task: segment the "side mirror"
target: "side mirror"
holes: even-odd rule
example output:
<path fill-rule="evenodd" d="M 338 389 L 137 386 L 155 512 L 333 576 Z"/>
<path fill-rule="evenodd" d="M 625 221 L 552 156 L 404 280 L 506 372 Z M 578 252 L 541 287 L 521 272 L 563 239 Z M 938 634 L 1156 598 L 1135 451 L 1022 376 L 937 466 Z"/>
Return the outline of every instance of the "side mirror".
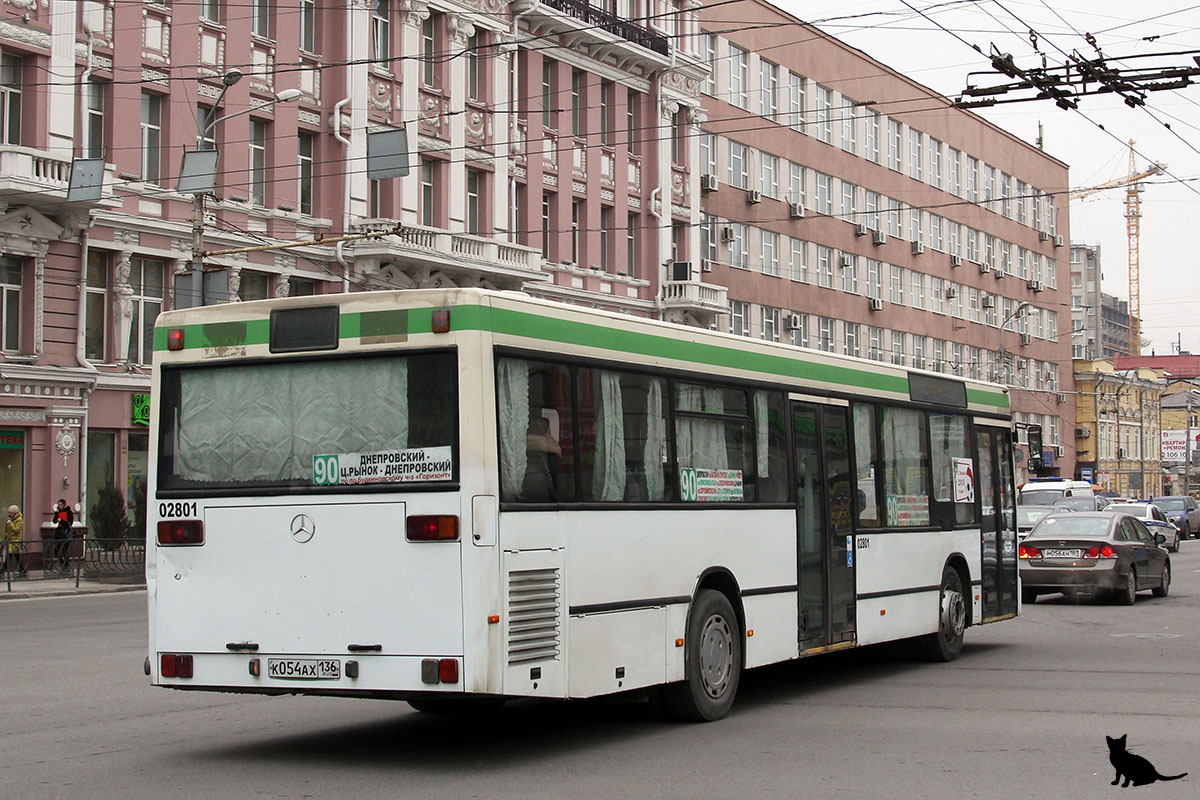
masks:
<path fill-rule="evenodd" d="M 1154 537 L 1156 544 L 1161 545 L 1166 542 L 1166 538 L 1164 534 L 1159 533 L 1155 533 Z"/>

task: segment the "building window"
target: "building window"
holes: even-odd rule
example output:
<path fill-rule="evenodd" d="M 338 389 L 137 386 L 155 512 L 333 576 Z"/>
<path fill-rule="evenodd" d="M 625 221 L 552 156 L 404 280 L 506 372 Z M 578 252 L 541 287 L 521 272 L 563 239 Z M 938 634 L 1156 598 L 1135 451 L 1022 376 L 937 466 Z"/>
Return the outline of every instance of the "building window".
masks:
<path fill-rule="evenodd" d="M 200 0 L 200 19 L 213 23 L 220 23 L 220 0 Z"/>
<path fill-rule="evenodd" d="M 732 266 L 742 268 L 748 268 L 748 247 L 747 226 L 742 223 L 731 223 L 729 227 L 732 227 L 733 235 L 730 245 L 730 262 Z"/>
<path fill-rule="evenodd" d="M 218 113 L 213 107 L 201 104 L 197 106 L 197 143 L 198 149 L 207 150 L 216 150 L 216 125 L 210 124 L 218 117 Z"/>
<path fill-rule="evenodd" d="M 435 18 L 432 14 L 422 22 L 421 37 L 422 83 L 429 87 L 436 87 L 438 75 L 437 33 Z"/>
<path fill-rule="evenodd" d="M 371 30 L 371 58 L 376 61 L 384 61 L 390 59 L 391 54 L 390 19 L 390 0 L 375 0 L 372 11 Z"/>
<path fill-rule="evenodd" d="M 106 83 L 95 81 L 89 81 L 86 85 L 86 115 L 84 137 L 84 155 L 88 158 L 102 158 L 106 155 L 104 151 L 105 135 Z"/>
<path fill-rule="evenodd" d="M 903 268 L 892 265 L 890 272 L 890 292 L 889 299 L 891 303 L 898 304 L 903 304 Z"/>
<path fill-rule="evenodd" d="M 641 150 L 638 146 L 639 130 L 638 132 L 639 98 L 640 93 L 631 89 L 627 91 L 626 120 L 627 149 L 630 154 L 636 154 Z M 715 173 L 715 153 L 714 156 L 714 167 L 708 172 Z"/>
<path fill-rule="evenodd" d="M 858 294 L 857 256 L 849 253 L 843 253 L 841 267 L 842 275 L 842 289 L 844 292 Z"/>
<path fill-rule="evenodd" d="M 311 296 L 316 294 L 316 283 L 310 280 L 295 278 L 293 277 L 288 279 L 288 297 Z"/>
<path fill-rule="evenodd" d="M 949 191 L 957 197 L 961 197 L 961 156 L 960 151 L 950 147 L 948 156 L 950 173 L 949 178 Z"/>
<path fill-rule="evenodd" d="M 881 277 L 882 263 L 873 259 L 867 259 L 867 281 L 866 292 L 868 297 L 874 299 L 882 299 L 881 288 Z"/>
<path fill-rule="evenodd" d="M 795 346 L 802 347 L 808 347 L 809 343 L 808 330 L 809 330 L 808 321 L 809 318 L 807 314 L 796 314 L 791 316 L 798 322 L 792 329 L 791 343 Z"/>
<path fill-rule="evenodd" d="M 859 348 L 859 323 L 843 322 L 843 354 L 850 356 L 857 357 L 860 355 Z"/>
<path fill-rule="evenodd" d="M 942 143 L 936 139 L 931 138 L 929 144 L 929 181 L 930 185 L 936 188 L 942 188 Z"/>
<path fill-rule="evenodd" d="M 261 120 L 251 119 L 250 124 L 249 158 L 250 180 L 250 197 L 252 205 L 266 206 L 266 150 L 268 138 L 268 122 Z"/>
<path fill-rule="evenodd" d="M 699 166 L 702 175 L 716 175 L 716 140 L 714 135 L 710 133 L 701 133 L 699 136 Z"/>
<path fill-rule="evenodd" d="M 636 270 L 638 247 L 638 224 L 639 216 L 635 213 L 630 212 L 627 216 L 626 245 L 626 254 L 627 274 L 631 277 L 636 277 Z M 710 257 L 709 250 L 702 241 L 702 251 L 706 258 L 715 259 L 715 251 Z M 701 228 L 702 240 L 707 231 L 711 236 L 711 223 Z M 710 241 L 710 245 L 714 251 L 716 246 Z"/>
<path fill-rule="evenodd" d="M 832 214 L 831 181 L 831 177 L 824 173 L 816 172 L 816 210 L 820 213 L 828 216 Z"/>
<path fill-rule="evenodd" d="M 740 301 L 730 300 L 730 332 L 736 335 L 749 336 L 749 327 L 748 322 L 749 310 L 748 303 Z"/>
<path fill-rule="evenodd" d="M 599 110 L 600 122 L 600 135 L 601 145 L 612 146 L 612 133 L 613 125 L 610 116 L 614 110 L 614 85 L 612 81 L 602 80 L 600 84 Z M 674 134 L 672 142 L 674 151 L 678 149 L 678 136 Z M 680 163 L 676 152 L 673 156 L 675 163 Z"/>
<path fill-rule="evenodd" d="M 602 206 L 600 212 L 600 265 L 603 271 L 612 273 L 612 260 L 614 255 L 612 245 L 614 214 L 613 208 L 609 206 Z"/>
<path fill-rule="evenodd" d="M 541 208 L 541 251 L 544 258 L 550 259 L 551 203 L 552 194 L 543 192 Z M 432 182 L 430 191 L 432 197 Z"/>
<path fill-rule="evenodd" d="M 827 88 L 818 84 L 815 89 L 816 115 L 816 133 L 818 140 L 824 143 L 832 144 L 832 92 Z"/>
<path fill-rule="evenodd" d="M 818 327 L 818 349 L 825 352 L 834 352 L 834 319 L 820 316 Z"/>
<path fill-rule="evenodd" d="M 677 166 L 686 166 L 688 161 L 687 156 L 688 147 L 691 140 L 689 134 L 689 128 L 686 111 L 681 109 L 674 114 L 672 121 L 671 149 L 672 153 L 672 163 Z"/>
<path fill-rule="evenodd" d="M 464 51 L 466 64 L 468 99 L 479 102 L 483 100 L 483 76 L 481 68 L 480 50 L 482 46 L 482 38 L 478 33 L 468 38 Z"/>
<path fill-rule="evenodd" d="M 544 58 L 542 62 L 542 123 L 544 128 L 555 128 L 554 105 L 554 92 L 553 87 L 555 71 L 555 62 Z"/>
<path fill-rule="evenodd" d="M 23 60 L 18 56 L 5 53 L 0 56 L 0 144 L 20 145 L 21 135 L 22 83 Z"/>
<path fill-rule="evenodd" d="M 870 161 L 878 164 L 880 161 L 880 147 L 879 143 L 880 129 L 880 116 L 879 112 L 872 110 L 868 110 L 866 115 L 865 130 L 865 140 L 866 150 L 865 157 Z"/>
<path fill-rule="evenodd" d="M 780 275 L 779 252 L 779 234 L 763 230 L 761 234 L 761 270 L 764 274 L 776 276 Z"/>
<path fill-rule="evenodd" d="M 747 146 L 731 141 L 729 145 L 729 184 L 735 188 L 747 189 L 748 174 L 747 155 Z"/>
<path fill-rule="evenodd" d="M 789 163 L 789 193 L 788 198 L 789 202 L 800 205 L 801 207 L 806 206 L 805 178 L 803 165 L 793 163 Z"/>
<path fill-rule="evenodd" d="M 162 142 L 161 111 L 162 99 L 159 95 L 148 92 L 141 92 L 141 178 L 148 183 L 158 183 L 161 176 L 161 146 Z"/>
<path fill-rule="evenodd" d="M 270 0 L 251 0 L 251 33 L 263 38 L 270 38 Z"/>
<path fill-rule="evenodd" d="M 708 70 L 701 88 L 702 92 L 711 96 L 716 95 L 716 35 L 708 33 L 702 33 L 700 40 L 702 58 L 707 66 Z"/>
<path fill-rule="evenodd" d="M 901 131 L 901 124 L 896 120 L 888 119 L 888 168 L 897 171 L 901 171 L 902 134 Z"/>
<path fill-rule="evenodd" d="M 585 134 L 584 123 L 583 95 L 585 76 L 581 70 L 573 69 L 571 77 L 571 101 L 572 135 L 578 137 Z"/>
<path fill-rule="evenodd" d="M 17 352 L 20 348 L 21 316 L 22 259 L 10 256 L 0 256 L 0 310 L 2 334 L 2 349 L 7 352 Z"/>
<path fill-rule="evenodd" d="M 856 155 L 857 149 L 856 127 L 857 123 L 857 113 L 855 101 L 843 95 L 841 137 L 841 148 L 845 151 Z"/>
<path fill-rule="evenodd" d="M 316 0 L 300 0 L 300 46 L 302 50 L 311 53 L 317 52 L 316 20 Z"/>
<path fill-rule="evenodd" d="M 760 81 L 761 115 L 769 119 L 777 121 L 778 107 L 777 99 L 778 85 L 778 66 L 764 59 L 760 63 Z"/>
<path fill-rule="evenodd" d="M 85 316 L 85 358 L 92 361 L 104 361 L 106 356 L 108 293 L 108 257 L 105 251 L 93 249 L 88 251 L 86 283 Z"/>
<path fill-rule="evenodd" d="M 776 342 L 780 341 L 779 335 L 780 327 L 780 309 L 771 307 L 762 306 L 762 339 L 772 342 Z"/>
<path fill-rule="evenodd" d="M 816 249 L 817 255 L 817 285 L 823 288 L 833 288 L 832 250 L 826 246 L 818 245 Z"/>
<path fill-rule="evenodd" d="M 795 130 L 803 133 L 805 104 L 805 78 L 798 74 L 789 72 L 788 96 L 789 100 L 789 125 Z"/>
<path fill-rule="evenodd" d="M 909 149 L 909 167 L 910 177 L 919 180 L 923 180 L 923 161 L 924 157 L 922 145 L 923 135 L 920 131 L 910 128 L 909 133 L 910 144 Z"/>
<path fill-rule="evenodd" d="M 807 272 L 806 249 L 806 241 L 799 239 L 791 239 L 789 266 L 789 276 L 792 281 L 807 282 L 808 278 Z"/>
<path fill-rule="evenodd" d="M 482 212 L 481 199 L 485 182 L 483 174 L 477 170 L 467 169 L 466 174 L 466 198 L 465 221 L 466 231 L 471 234 L 480 234 L 482 229 L 482 221 L 481 216 Z"/>
<path fill-rule="evenodd" d="M 248 270 L 243 270 L 240 274 L 240 280 L 238 292 L 239 299 L 243 301 L 249 301 L 267 299 L 270 295 L 270 279 L 267 274 Z"/>
<path fill-rule="evenodd" d="M 778 190 L 778 157 L 763 153 L 760 158 L 760 189 L 763 195 L 767 197 L 778 199 L 779 195 Z"/>
<path fill-rule="evenodd" d="M 316 136 L 311 133 L 301 132 L 297 135 L 299 167 L 299 183 L 298 192 L 299 210 L 301 214 L 312 215 L 314 202 L 313 198 L 314 182 L 313 175 L 314 153 Z"/>
<path fill-rule="evenodd" d="M 729 102 L 734 105 L 743 109 L 748 109 L 748 55 L 747 51 L 730 43 L 729 70 Z"/>
<path fill-rule="evenodd" d="M 583 209 L 581 200 L 572 200 L 571 211 L 571 262 L 576 265 L 581 264 L 580 234 L 583 221 Z"/>
<path fill-rule="evenodd" d="M 152 363 L 154 322 L 162 309 L 163 299 L 164 264 L 160 261 L 136 257 L 131 259 L 130 282 L 133 315 L 127 357 L 130 363 L 147 365 Z"/>
<path fill-rule="evenodd" d="M 437 166 L 434 161 L 427 159 L 420 159 L 420 204 L 421 224 L 432 228 L 436 223 L 435 212 L 435 183 Z"/>

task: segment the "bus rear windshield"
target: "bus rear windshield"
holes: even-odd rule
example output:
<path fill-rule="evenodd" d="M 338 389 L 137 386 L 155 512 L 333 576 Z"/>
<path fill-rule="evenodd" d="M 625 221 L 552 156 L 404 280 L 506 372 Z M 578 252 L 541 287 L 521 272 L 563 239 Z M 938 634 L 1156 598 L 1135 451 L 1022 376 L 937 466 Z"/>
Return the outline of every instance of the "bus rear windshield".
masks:
<path fill-rule="evenodd" d="M 447 485 L 457 480 L 457 366 L 452 352 L 415 355 L 257 363 L 250 365 L 198 366 L 163 370 L 159 417 L 158 489 L 163 490 L 217 490 L 292 491 L 306 487 L 354 488 L 373 485 L 389 488 Z"/>

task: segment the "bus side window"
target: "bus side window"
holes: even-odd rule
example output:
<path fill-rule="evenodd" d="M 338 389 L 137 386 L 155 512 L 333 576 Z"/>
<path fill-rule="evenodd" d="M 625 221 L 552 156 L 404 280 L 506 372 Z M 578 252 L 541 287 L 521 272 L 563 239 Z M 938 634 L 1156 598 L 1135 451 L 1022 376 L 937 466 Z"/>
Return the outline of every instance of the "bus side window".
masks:
<path fill-rule="evenodd" d="M 782 393 L 759 390 L 754 392 L 754 406 L 757 462 L 756 467 L 757 486 L 758 490 L 756 500 L 763 502 L 786 502 L 789 498 L 787 450 L 786 399 Z"/>
<path fill-rule="evenodd" d="M 875 424 L 875 406 L 863 403 L 855 403 L 853 407 L 853 433 L 855 445 L 855 454 L 858 520 L 859 527 L 871 528 L 880 526 L 879 501 L 878 448 Z"/>
<path fill-rule="evenodd" d="M 575 426 L 572 414 L 571 377 L 568 367 L 512 358 L 499 358 L 496 372 L 498 433 L 500 441 L 501 497 L 502 501 L 540 503 L 570 501 L 575 498 L 574 452 Z"/>
<path fill-rule="evenodd" d="M 664 379 L 637 374 L 581 367 L 578 371 L 578 388 L 580 423 L 581 500 L 588 502 L 661 502 L 669 497 L 672 483 L 666 463 L 666 455 L 669 451 L 669 433 L 666 414 L 666 383 Z"/>

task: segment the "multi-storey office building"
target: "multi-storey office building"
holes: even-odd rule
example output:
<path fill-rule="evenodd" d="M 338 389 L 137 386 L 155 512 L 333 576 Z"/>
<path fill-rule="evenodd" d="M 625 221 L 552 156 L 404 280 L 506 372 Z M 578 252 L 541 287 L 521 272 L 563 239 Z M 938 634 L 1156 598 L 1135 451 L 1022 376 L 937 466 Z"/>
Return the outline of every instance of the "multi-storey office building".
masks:
<path fill-rule="evenodd" d="M 726 305 L 723 287 L 660 281 L 664 262 L 685 257 L 699 218 L 698 187 L 690 166 L 704 65 L 699 56 L 695 9 L 688 3 L 627 0 L 602 9 L 577 0 L 420 0 L 131 2 L 50 0 L 1 4 L 0 274 L 3 344 L 0 359 L 0 505 L 17 504 L 26 510 L 30 540 L 58 496 L 88 512 L 101 485 L 111 481 L 134 497 L 147 469 L 146 399 L 153 319 L 162 309 L 180 305 L 383 287 L 458 285 L 518 289 L 578 303 L 712 324 Z M 397 234 L 346 243 L 207 256 L 200 281 L 191 273 L 194 197 L 175 191 L 183 151 L 198 148 L 218 150 L 217 182 L 202 222 L 204 251 L 313 239 L 321 235 L 403 229 Z M 367 133 L 404 127 L 414 155 L 408 176 L 371 181 L 366 173 Z M 76 157 L 103 158 L 106 185 L 97 203 L 67 202 L 68 176 Z"/>
<path fill-rule="evenodd" d="M 1130 319 L 1127 302 L 1100 290 L 1102 276 L 1100 248 L 1079 243 L 1072 243 L 1070 259 L 1072 342 L 1073 358 L 1078 359 L 1111 359 L 1118 355 L 1128 355 L 1130 351 Z"/>
<path fill-rule="evenodd" d="M 1019 420 L 1042 423 L 1055 472 L 1073 473 L 1073 441 L 1058 420 L 1074 420 L 1069 338 L 1059 325 L 1067 320 L 1067 250 L 1066 165 L 971 113 L 955 109 L 947 99 L 760 0 L 701 10 L 702 48 L 710 73 L 704 84 L 698 171 L 702 190 L 701 270 L 711 281 L 729 287 L 729 329 L 736 333 L 1008 383 Z"/>

